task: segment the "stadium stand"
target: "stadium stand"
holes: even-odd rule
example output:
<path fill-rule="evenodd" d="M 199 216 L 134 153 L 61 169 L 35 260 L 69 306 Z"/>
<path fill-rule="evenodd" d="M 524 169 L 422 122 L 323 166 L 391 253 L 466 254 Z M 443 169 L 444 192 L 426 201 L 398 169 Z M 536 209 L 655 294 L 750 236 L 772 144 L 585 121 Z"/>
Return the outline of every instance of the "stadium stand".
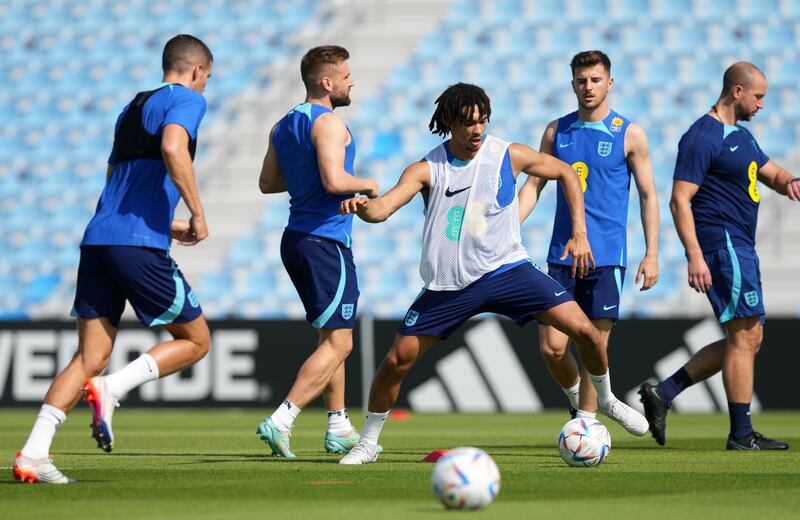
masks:
<path fill-rule="evenodd" d="M 644 247 L 635 192 L 629 212 L 629 267 L 621 306 L 625 317 L 707 313 L 707 303 L 685 289 L 685 259 L 668 210 L 672 170 L 680 134 L 716 99 L 722 69 L 737 59 L 747 59 L 762 67 L 771 83 L 766 110 L 749 125 L 768 154 L 790 168 L 798 166 L 795 150 L 800 123 L 797 93 L 799 0 L 523 0 L 350 1 L 318 2 L 314 0 L 226 2 L 221 0 L 179 1 L 142 0 L 128 4 L 60 1 L 36 3 L 14 0 L 0 4 L 0 42 L 5 56 L 0 67 L 0 220 L 0 319 L 66 316 L 71 304 L 79 239 L 102 187 L 114 118 L 133 93 L 158 81 L 159 49 L 165 39 L 176 32 L 193 32 L 208 42 L 216 57 L 214 73 L 208 89 L 209 113 L 202 129 L 197 166 L 213 237 L 196 249 L 173 252 L 197 290 L 208 317 L 297 318 L 304 314 L 279 259 L 278 247 L 289 209 L 286 196 L 260 196 L 256 183 L 268 127 L 303 96 L 296 65 L 306 47 L 335 41 L 349 47 L 356 84 L 353 107 L 343 111 L 358 142 L 357 171 L 378 179 L 384 189 L 392 186 L 404 167 L 441 141 L 426 131 L 435 97 L 448 85 L 461 80 L 479 83 L 493 100 L 492 134 L 537 146 L 547 121 L 574 110 L 575 101 L 569 87 L 569 60 L 576 51 L 599 47 L 611 56 L 616 80 L 611 105 L 647 129 L 661 206 L 661 281 L 651 292 L 637 293 L 632 278 Z M 361 277 L 360 311 L 379 317 L 400 317 L 418 292 L 422 205 L 419 199 L 379 226 L 354 223 L 354 253 Z M 770 313 L 798 314 L 796 299 L 783 281 L 790 275 L 800 237 L 788 224 L 798 210 L 765 193 L 758 236 Z M 553 187 L 548 187 L 532 218 L 522 226 L 523 240 L 535 261 L 544 262 L 555 204 Z"/>

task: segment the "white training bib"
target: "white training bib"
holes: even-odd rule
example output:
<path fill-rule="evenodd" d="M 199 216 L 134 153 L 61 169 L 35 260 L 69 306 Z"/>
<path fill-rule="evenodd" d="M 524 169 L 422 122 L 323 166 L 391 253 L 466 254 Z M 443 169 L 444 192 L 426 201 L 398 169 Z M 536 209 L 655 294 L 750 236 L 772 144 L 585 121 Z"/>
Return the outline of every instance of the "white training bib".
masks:
<path fill-rule="evenodd" d="M 515 193 L 512 203 L 502 208 L 497 201 L 502 163 L 510 143 L 487 135 L 475 158 L 463 166 L 452 165 L 448 160 L 445 142 L 424 156 L 432 172 L 423 233 L 423 246 L 420 271 L 426 289 L 439 291 L 460 290 L 503 265 L 526 259 L 528 255 L 521 243 L 518 201 Z"/>

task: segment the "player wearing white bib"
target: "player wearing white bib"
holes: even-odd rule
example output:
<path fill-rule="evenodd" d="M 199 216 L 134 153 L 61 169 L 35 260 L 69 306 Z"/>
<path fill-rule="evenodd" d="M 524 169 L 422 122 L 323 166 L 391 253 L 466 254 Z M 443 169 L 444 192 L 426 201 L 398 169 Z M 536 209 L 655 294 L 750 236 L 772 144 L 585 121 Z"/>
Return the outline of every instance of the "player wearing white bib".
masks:
<path fill-rule="evenodd" d="M 520 241 L 516 179 L 521 172 L 561 182 L 570 207 L 574 232 L 562 256 L 572 255 L 575 268 L 585 274 L 594 262 L 586 235 L 584 210 L 579 179 L 566 163 L 521 144 L 508 143 L 485 133 L 491 112 L 490 101 L 481 87 L 461 83 L 451 86 L 436 100 L 437 107 L 429 127 L 433 133 L 452 138 L 406 169 L 395 187 L 377 199 L 357 197 L 341 202 L 342 214 L 354 213 L 367 222 L 382 222 L 421 191 L 426 205 L 421 272 L 425 287 L 409 310 L 391 348 L 373 379 L 364 431 L 358 443 L 339 463 L 358 464 L 376 462 L 378 437 L 385 420 L 398 395 L 402 380 L 419 357 L 438 340 L 446 338 L 470 317 L 489 311 L 512 318 L 521 326 L 533 319 L 552 325 L 574 339 L 596 389 L 601 410 L 631 432 L 642 436 L 649 429 L 645 417 L 618 400 L 611 391 L 607 361 L 600 334 L 565 289 L 531 262 Z"/>

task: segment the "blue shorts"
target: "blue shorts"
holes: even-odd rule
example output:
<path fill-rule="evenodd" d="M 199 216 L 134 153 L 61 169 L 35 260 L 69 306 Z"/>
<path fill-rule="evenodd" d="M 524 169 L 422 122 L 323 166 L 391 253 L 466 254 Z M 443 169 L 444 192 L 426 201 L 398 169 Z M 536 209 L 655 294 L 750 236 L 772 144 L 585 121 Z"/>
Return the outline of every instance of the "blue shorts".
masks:
<path fill-rule="evenodd" d="M 335 329 L 352 329 L 355 324 L 359 292 L 355 266 L 351 249 L 345 247 L 333 240 L 287 229 L 284 232 L 281 243 L 281 259 L 304 305 L 307 320 L 314 328 Z"/>
<path fill-rule="evenodd" d="M 140 321 L 147 326 L 192 322 L 203 313 L 193 292 L 167 251 L 151 248 L 123 246 L 82 246 L 78 271 L 76 293 L 72 316 L 88 319 L 106 317 L 117 327 L 127 299 L 131 305 Z"/>
<path fill-rule="evenodd" d="M 758 257 L 754 249 L 746 247 L 730 247 L 703 254 L 712 277 L 712 285 L 707 294 L 715 314 L 721 324 L 734 319 L 765 315 Z"/>
<path fill-rule="evenodd" d="M 447 337 L 469 318 L 485 312 L 489 312 L 504 315 L 514 320 L 521 327 L 537 315 L 563 303 L 573 300 L 572 296 L 556 281 L 531 263 L 527 262 L 495 276 L 486 275 L 459 291 L 439 291 L 423 290 L 407 312 L 403 325 L 398 330 L 399 334 L 410 336 L 425 335 L 439 336 L 443 339 Z"/>
<path fill-rule="evenodd" d="M 625 267 L 604 266 L 594 268 L 583 278 L 573 278 L 570 273 L 572 266 L 548 263 L 548 274 L 556 280 L 572 294 L 579 306 L 590 320 L 607 318 L 618 320 L 620 299 L 625 271 Z"/>

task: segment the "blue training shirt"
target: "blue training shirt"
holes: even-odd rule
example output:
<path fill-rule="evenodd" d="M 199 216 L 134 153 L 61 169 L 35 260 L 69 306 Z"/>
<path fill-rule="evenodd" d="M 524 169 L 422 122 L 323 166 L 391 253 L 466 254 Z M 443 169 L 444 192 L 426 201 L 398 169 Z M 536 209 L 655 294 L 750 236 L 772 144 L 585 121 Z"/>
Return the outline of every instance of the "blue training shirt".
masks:
<path fill-rule="evenodd" d="M 580 177 L 583 191 L 588 239 L 597 266 L 627 266 L 627 221 L 631 170 L 626 159 L 624 142 L 629 120 L 613 110 L 603 121 L 590 122 L 579 120 L 577 111 L 559 118 L 553 144 L 553 155 L 570 165 Z M 566 245 L 572 236 L 572 222 L 569 206 L 562 187 L 558 182 L 556 213 L 547 261 L 552 264 L 572 265 L 571 254 L 564 261 L 560 259 Z"/>
<path fill-rule="evenodd" d="M 345 247 L 351 247 L 352 223 L 353 214 L 344 216 L 339 213 L 340 203 L 353 195 L 340 195 L 327 192 L 322 185 L 316 150 L 312 142 L 311 132 L 314 121 L 321 115 L 333 111 L 320 105 L 304 103 L 290 110 L 276 125 L 272 138 L 286 186 L 290 197 L 290 214 L 287 229 L 335 240 Z M 353 176 L 356 148 L 355 139 L 351 132 L 351 142 L 345 149 L 344 171 Z"/>
<path fill-rule="evenodd" d="M 691 203 L 697 239 L 704 253 L 732 246 L 754 247 L 759 203 L 760 198 L 756 183 L 758 171 L 770 159 L 763 152 L 750 132 L 741 125 L 726 125 L 707 114 L 696 121 L 681 138 L 675 170 L 674 179 L 690 182 L 700 186 Z"/>
<path fill-rule="evenodd" d="M 97 205 L 96 212 L 86 228 L 81 245 L 132 246 L 169 250 L 172 238 L 171 227 L 175 209 L 181 197 L 167 170 L 163 160 L 141 159 L 117 162 L 113 148 L 108 163 L 113 167 L 113 171 L 105 186 Z M 178 124 L 186 130 L 191 140 L 196 140 L 198 128 L 208 106 L 202 95 L 186 87 L 176 84 L 160 85 L 142 106 L 142 121 L 144 130 L 160 137 L 166 124 Z M 117 120 L 115 132 L 119 131 L 121 121 L 131 104 L 123 109 Z"/>

